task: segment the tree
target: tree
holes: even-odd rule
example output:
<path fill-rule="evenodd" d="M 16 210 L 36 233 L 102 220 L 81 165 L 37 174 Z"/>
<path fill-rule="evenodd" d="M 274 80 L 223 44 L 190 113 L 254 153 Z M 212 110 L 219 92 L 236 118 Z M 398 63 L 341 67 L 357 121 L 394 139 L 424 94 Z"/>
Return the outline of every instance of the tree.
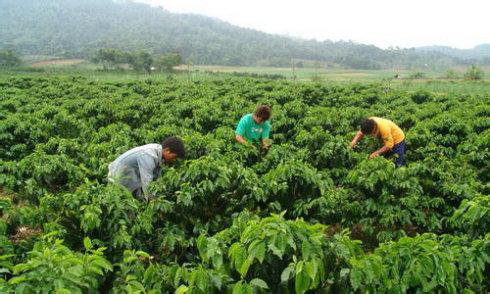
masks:
<path fill-rule="evenodd" d="M 147 52 L 143 51 L 141 51 L 128 55 L 130 56 L 128 62 L 134 70 L 139 71 L 145 71 L 149 74 L 151 72 L 151 68 L 153 64 L 153 59 L 151 55 Z"/>
<path fill-rule="evenodd" d="M 103 66 L 104 70 L 106 70 L 110 68 L 114 68 L 115 66 L 127 63 L 127 54 L 123 52 L 120 50 L 112 48 L 106 48 L 102 49 L 99 49 L 96 53 L 92 58 L 92 62 L 97 63 L 101 63 Z"/>
<path fill-rule="evenodd" d="M 465 79 L 470 80 L 482 80 L 484 76 L 484 72 L 477 66 L 475 65 L 471 65 L 470 69 L 469 67 L 468 69 L 464 75 Z"/>
<path fill-rule="evenodd" d="M 420 72 L 414 72 L 409 75 L 409 79 L 424 79 L 426 77 L 425 74 L 426 73 Z"/>
<path fill-rule="evenodd" d="M 130 52 L 124 52 L 118 49 L 108 48 L 98 50 L 94 56 L 92 57 L 91 61 L 95 63 L 99 63 L 103 65 L 104 69 L 110 69 L 124 65 L 129 65 L 133 69 L 137 71 L 145 71 L 149 73 L 153 64 L 153 59 L 150 53 L 144 51 Z"/>
<path fill-rule="evenodd" d="M 19 66 L 22 62 L 20 58 L 16 53 L 15 51 L 11 50 L 0 50 L 0 67 L 10 67 Z"/>
<path fill-rule="evenodd" d="M 181 64 L 182 62 L 182 58 L 180 54 L 178 53 L 171 53 L 169 54 L 158 56 L 155 62 L 155 66 L 157 70 L 162 71 L 172 71 L 173 67 L 174 67 Z"/>
<path fill-rule="evenodd" d="M 460 78 L 460 77 L 457 72 L 451 69 L 449 70 L 447 70 L 444 77 L 442 78 L 449 79 L 456 79 Z"/>

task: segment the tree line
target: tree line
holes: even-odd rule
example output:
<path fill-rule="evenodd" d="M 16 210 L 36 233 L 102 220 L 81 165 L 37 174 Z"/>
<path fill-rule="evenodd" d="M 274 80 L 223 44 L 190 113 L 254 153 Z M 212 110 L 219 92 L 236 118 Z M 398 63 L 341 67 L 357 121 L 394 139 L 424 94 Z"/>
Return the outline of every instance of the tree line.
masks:
<path fill-rule="evenodd" d="M 98 49 L 90 58 L 91 62 L 102 65 L 104 70 L 129 68 L 138 71 L 144 71 L 149 73 L 152 71 L 172 71 L 175 66 L 182 64 L 183 60 L 179 52 L 153 55 L 145 51 L 124 51 L 112 48 Z M 23 62 L 21 56 L 16 51 L 9 49 L 5 50 L 0 50 L 0 68 L 9 68 L 22 66 Z"/>
<path fill-rule="evenodd" d="M 103 48 L 105 49 L 100 49 L 92 56 L 91 61 L 97 64 L 101 64 L 105 70 L 112 69 L 119 69 L 127 66 L 137 71 L 144 71 L 149 73 L 153 70 L 158 71 L 171 71 L 176 66 L 182 63 L 182 58 L 180 53 L 173 53 L 153 55 L 145 51 L 138 51 L 130 52 L 112 48 Z"/>
<path fill-rule="evenodd" d="M 0 50 L 0 67 L 13 67 L 18 66 L 22 64 L 22 61 L 18 54 L 13 50 L 8 49 L 6 50 Z"/>

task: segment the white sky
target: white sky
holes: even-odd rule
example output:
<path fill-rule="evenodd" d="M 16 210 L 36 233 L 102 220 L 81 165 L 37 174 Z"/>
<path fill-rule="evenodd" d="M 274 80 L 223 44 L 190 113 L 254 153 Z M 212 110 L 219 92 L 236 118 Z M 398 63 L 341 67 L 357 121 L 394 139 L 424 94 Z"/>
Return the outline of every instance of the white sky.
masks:
<path fill-rule="evenodd" d="M 256 29 L 264 32 L 320 40 L 350 40 L 365 44 L 373 44 L 384 49 L 390 46 L 413 47 L 432 45 L 444 45 L 459 48 L 470 48 L 483 43 L 490 43 L 490 0 L 346 0 L 201 0 L 136 0 L 160 6 L 171 12 L 201 14 L 221 19 L 235 25 Z"/>

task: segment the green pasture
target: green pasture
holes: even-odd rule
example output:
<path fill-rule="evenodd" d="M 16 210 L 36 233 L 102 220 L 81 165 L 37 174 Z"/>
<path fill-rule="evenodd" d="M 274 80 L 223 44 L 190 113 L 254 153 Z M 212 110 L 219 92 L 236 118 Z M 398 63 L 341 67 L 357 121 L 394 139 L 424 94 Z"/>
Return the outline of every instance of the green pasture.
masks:
<path fill-rule="evenodd" d="M 197 80 L 219 79 L 231 75 L 262 75 L 268 77 L 283 78 L 299 83 L 330 83 L 334 84 L 357 83 L 382 83 L 389 87 L 411 91 L 422 90 L 440 93 L 454 92 L 471 94 L 475 93 L 490 94 L 490 67 L 482 68 L 485 72 L 485 80 L 477 81 L 467 81 L 462 78 L 456 79 L 445 79 L 447 70 L 433 70 L 429 69 L 403 70 L 392 69 L 374 70 L 356 70 L 333 68 L 293 68 L 216 66 L 204 65 L 183 65 L 179 67 L 172 73 L 141 73 L 126 69 L 112 70 L 104 70 L 99 66 L 86 61 L 69 62 L 71 60 L 46 61 L 41 58 L 33 58 L 29 60 L 28 65 L 18 69 L 0 70 L 0 77 L 4 77 L 20 75 L 39 76 L 45 77 L 66 75 L 71 76 L 82 76 L 95 81 L 110 81 L 119 82 L 133 80 L 145 80 L 150 79 L 156 81 L 172 78 L 181 79 L 192 81 Z M 466 68 L 451 69 L 462 77 Z M 421 73 L 423 78 L 413 79 L 414 73 Z"/>

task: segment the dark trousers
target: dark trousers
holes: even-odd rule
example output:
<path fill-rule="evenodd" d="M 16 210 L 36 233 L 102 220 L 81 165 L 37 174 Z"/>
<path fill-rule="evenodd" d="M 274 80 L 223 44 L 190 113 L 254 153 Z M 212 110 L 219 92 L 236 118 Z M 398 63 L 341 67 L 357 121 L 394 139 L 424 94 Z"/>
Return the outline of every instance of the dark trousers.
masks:
<path fill-rule="evenodd" d="M 139 199 L 143 199 L 144 197 L 142 188 L 139 188 L 135 189 L 133 192 L 132 190 L 132 194 L 135 198 Z"/>
<path fill-rule="evenodd" d="M 395 161 L 395 165 L 398 167 L 405 165 L 405 156 L 406 146 L 406 142 L 404 139 L 403 141 L 393 146 L 392 153 L 397 155 L 397 157 Z"/>

